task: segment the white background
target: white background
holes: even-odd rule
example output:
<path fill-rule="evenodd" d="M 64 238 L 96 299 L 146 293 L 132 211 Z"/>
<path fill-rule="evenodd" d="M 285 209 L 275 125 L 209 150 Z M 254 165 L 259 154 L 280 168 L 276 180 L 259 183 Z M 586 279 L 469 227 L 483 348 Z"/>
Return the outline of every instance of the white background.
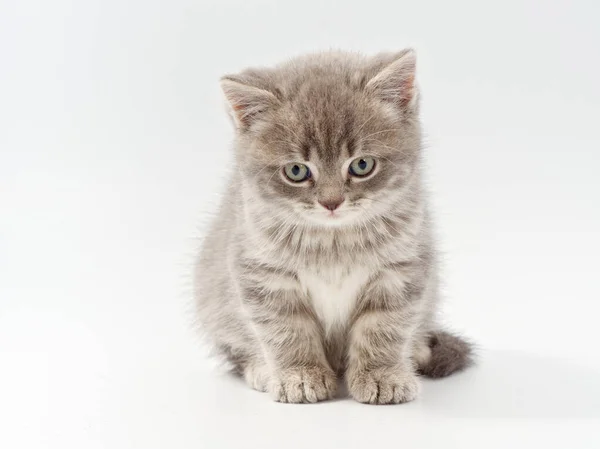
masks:
<path fill-rule="evenodd" d="M 600 2 L 590 1 L 329 1 L 71 0 L 0 0 L 0 448 L 351 448 L 356 447 L 441 448 L 600 448 L 600 289 L 598 279 L 600 244 L 600 50 Z M 422 395 L 415 403 L 383 407 L 365 406 L 346 399 L 309 406 L 279 405 L 212 367 L 198 341 L 190 312 L 190 273 L 195 249 L 216 206 L 230 160 L 230 129 L 218 87 L 218 76 L 252 65 L 270 64 L 303 52 L 333 48 L 364 51 L 397 50 L 410 45 L 417 49 L 427 143 L 427 170 L 445 262 L 445 317 L 452 327 L 473 338 L 481 347 L 478 367 L 443 381 L 425 381 Z"/>

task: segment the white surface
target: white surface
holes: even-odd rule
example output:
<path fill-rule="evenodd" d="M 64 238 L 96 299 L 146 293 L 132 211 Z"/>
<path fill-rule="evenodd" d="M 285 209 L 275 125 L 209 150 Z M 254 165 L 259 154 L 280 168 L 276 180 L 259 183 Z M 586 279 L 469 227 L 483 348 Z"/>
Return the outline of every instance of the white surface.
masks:
<path fill-rule="evenodd" d="M 600 110 L 598 1 L 499 1 L 325 2 L 154 0 L 3 0 L 0 11 L 0 448 L 346 448 L 350 447 L 449 448 L 600 448 L 600 350 L 598 260 L 600 249 L 600 140 L 597 129 Z M 217 201 L 229 159 L 230 127 L 223 110 L 217 79 L 222 74 L 252 64 L 269 64 L 305 51 L 335 47 L 371 52 L 408 46 L 418 48 L 430 182 L 445 260 L 446 321 L 480 343 L 480 366 L 443 382 L 425 382 L 422 398 L 405 406 L 367 407 L 346 399 L 314 406 L 283 406 L 214 370 L 201 351 L 189 322 L 189 277 L 194 248 Z"/>

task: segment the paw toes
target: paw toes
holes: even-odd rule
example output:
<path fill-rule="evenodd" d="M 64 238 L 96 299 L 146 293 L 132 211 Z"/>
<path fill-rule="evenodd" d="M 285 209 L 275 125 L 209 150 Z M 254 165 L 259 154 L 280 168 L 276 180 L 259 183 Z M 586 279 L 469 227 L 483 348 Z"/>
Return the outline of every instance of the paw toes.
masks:
<path fill-rule="evenodd" d="M 379 384 L 378 392 L 377 403 L 381 404 L 385 404 L 392 403 L 394 399 L 394 392 L 395 388 L 393 384 L 383 382 Z"/>
<path fill-rule="evenodd" d="M 322 390 L 324 390 L 317 385 L 312 386 L 308 385 L 304 385 L 304 397 L 307 401 L 305 402 L 314 403 L 321 399 L 323 395 Z"/>
<path fill-rule="evenodd" d="M 333 373 L 321 368 L 301 368 L 281 373 L 277 382 L 271 390 L 275 400 L 279 402 L 296 403 L 314 403 L 332 397 L 337 387 L 337 381 Z"/>
<path fill-rule="evenodd" d="M 359 402 L 373 404 L 396 404 L 411 401 L 418 395 L 419 389 L 419 381 L 413 373 L 381 372 L 365 372 L 360 374 L 355 374 L 349 382 L 349 387 L 352 397 Z"/>

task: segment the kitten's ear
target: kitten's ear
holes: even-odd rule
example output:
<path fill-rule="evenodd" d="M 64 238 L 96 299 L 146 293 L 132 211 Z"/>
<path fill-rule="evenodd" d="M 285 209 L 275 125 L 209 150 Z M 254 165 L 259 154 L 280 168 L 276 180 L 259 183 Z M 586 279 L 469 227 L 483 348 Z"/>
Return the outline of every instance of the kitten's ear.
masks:
<path fill-rule="evenodd" d="M 248 129 L 266 110 L 277 105 L 279 101 L 273 93 L 261 87 L 259 82 L 253 78 L 241 75 L 229 75 L 221 78 L 220 83 L 229 107 L 229 111 L 235 125 L 238 129 L 243 130 Z"/>
<path fill-rule="evenodd" d="M 414 111 L 418 102 L 418 92 L 415 81 L 416 61 L 416 55 L 413 49 L 408 49 L 396 54 L 383 54 L 376 57 L 374 67 L 377 71 L 368 82 L 366 86 L 366 90 L 371 92 L 385 101 L 393 103 L 405 111 Z"/>

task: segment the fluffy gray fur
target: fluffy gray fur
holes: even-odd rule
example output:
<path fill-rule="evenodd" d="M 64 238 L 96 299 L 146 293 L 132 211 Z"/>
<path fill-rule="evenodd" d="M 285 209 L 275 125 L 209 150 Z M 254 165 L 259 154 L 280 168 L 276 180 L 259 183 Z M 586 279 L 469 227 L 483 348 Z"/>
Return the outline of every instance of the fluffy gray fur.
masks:
<path fill-rule="evenodd" d="M 203 244 L 195 272 L 195 294 L 200 320 L 207 335 L 254 389 L 269 392 L 276 401 L 296 403 L 321 401 L 335 396 L 338 378 L 345 378 L 351 396 L 360 402 L 376 404 L 400 403 L 415 399 L 419 390 L 418 373 L 438 378 L 467 367 L 471 359 L 470 344 L 439 329 L 435 321 L 438 293 L 436 258 L 421 172 L 421 135 L 413 50 L 367 57 L 338 52 L 304 56 L 270 69 L 249 69 L 237 75 L 224 76 L 221 82 L 235 126 L 235 169 L 217 216 Z M 376 167 L 364 178 L 352 176 L 347 169 L 352 160 L 371 156 Z M 283 167 L 294 162 L 311 168 L 312 177 L 296 184 L 287 178 Z"/>

